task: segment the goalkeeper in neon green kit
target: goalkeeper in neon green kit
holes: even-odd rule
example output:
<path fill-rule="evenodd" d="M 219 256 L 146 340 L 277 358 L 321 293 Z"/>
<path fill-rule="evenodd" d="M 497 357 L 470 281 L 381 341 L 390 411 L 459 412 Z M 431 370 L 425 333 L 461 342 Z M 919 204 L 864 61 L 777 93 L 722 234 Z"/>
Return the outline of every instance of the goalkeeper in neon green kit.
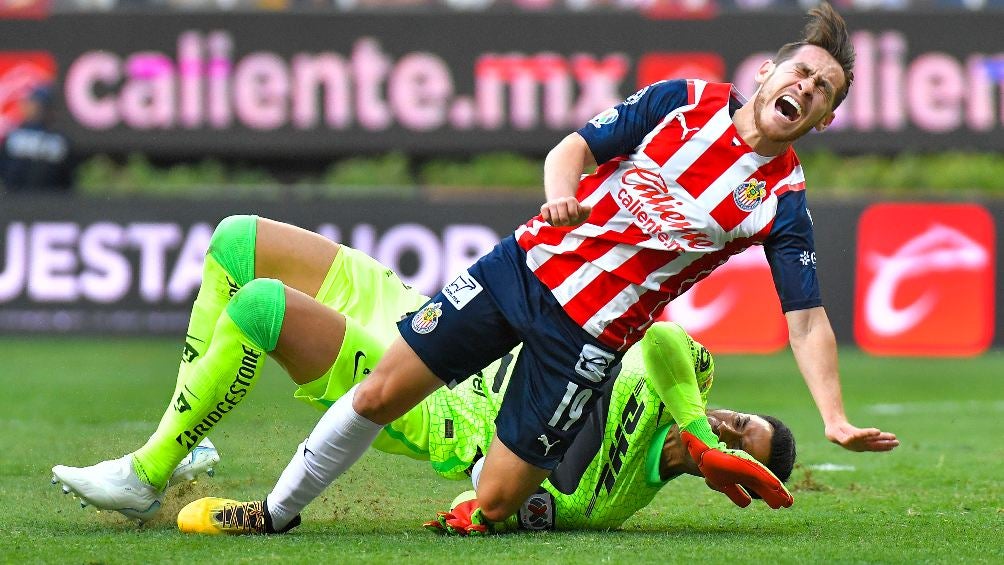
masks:
<path fill-rule="evenodd" d="M 598 409 L 540 492 L 532 496 L 506 525 L 523 529 L 606 529 L 619 527 L 628 517 L 649 504 L 659 490 L 672 479 L 684 473 L 700 476 L 699 470 L 682 443 L 670 412 L 661 401 L 655 386 L 672 383 L 689 391 L 669 393 L 683 397 L 693 393 L 702 409 L 714 377 L 714 362 L 708 351 L 674 323 L 658 323 L 641 344 L 630 350 Z M 506 390 L 515 355 L 509 354 L 453 389 L 440 389 L 386 432 L 397 436 L 397 428 L 415 430 L 408 442 L 413 456 L 429 460 L 436 473 L 448 479 L 477 479 L 483 454 L 495 433 L 494 419 Z M 784 480 L 790 475 L 794 460 L 794 442 L 789 430 L 775 418 L 714 409 L 707 413 L 713 430 L 732 448 L 745 448 Z M 206 498 L 190 503 L 177 517 L 181 531 L 203 533 L 258 533 L 258 529 L 246 522 L 247 509 L 258 503 Z M 386 441 L 378 443 L 377 448 L 388 452 Z M 441 527 L 438 521 L 427 524 L 433 528 Z"/>
<path fill-rule="evenodd" d="M 159 510 L 165 489 L 186 459 L 255 386 L 266 354 L 273 356 L 299 386 L 296 396 L 323 409 L 339 399 L 374 366 L 396 332 L 395 321 L 421 305 L 426 298 L 404 285 L 392 272 L 364 254 L 295 227 L 250 216 L 234 216 L 223 221 L 214 234 L 206 260 L 202 286 L 195 302 L 175 392 L 158 428 L 145 445 L 132 454 L 85 468 L 54 466 L 54 479 L 86 502 L 145 521 Z M 666 324 L 629 353 L 607 397 L 610 407 L 596 414 L 593 433 L 584 433 L 545 487 L 557 504 L 551 516 L 560 527 L 613 527 L 647 503 L 666 480 L 681 472 L 699 473 L 670 427 L 672 423 L 704 420 L 704 406 L 714 370 L 709 354 L 675 325 Z M 453 479 L 478 470 L 475 461 L 486 450 L 494 431 L 492 420 L 501 402 L 513 357 L 507 356 L 454 390 L 442 390 L 384 429 L 373 446 L 383 451 L 429 460 L 437 472 Z M 714 413 L 704 421 L 734 447 L 747 449 L 785 478 L 792 465 L 781 452 L 794 452 L 789 433 L 775 421 L 728 412 Z M 190 506 L 189 516 L 202 520 L 189 530 L 272 533 L 265 501 L 243 503 L 206 499 Z M 525 503 L 528 527 L 539 524 L 542 495 Z M 306 441 L 294 457 L 303 457 Z"/>
<path fill-rule="evenodd" d="M 700 471 L 680 439 L 674 413 L 704 418 L 708 392 L 714 377 L 714 362 L 708 351 L 674 323 L 657 323 L 640 343 L 627 352 L 597 409 L 538 493 L 530 497 L 507 524 L 526 529 L 605 529 L 619 527 L 626 519 L 645 506 L 668 481 L 683 473 L 700 476 Z M 466 468 L 477 486 L 481 450 L 488 445 L 495 431 L 493 422 L 508 383 L 512 357 L 507 355 L 499 364 L 484 371 L 481 379 L 472 379 L 450 391 L 437 391 L 427 400 L 430 416 L 430 455 L 437 472 L 449 478 L 463 477 L 465 466 L 476 459 L 474 466 Z M 794 461 L 794 442 L 789 429 L 774 418 L 713 409 L 706 413 L 712 429 L 730 448 L 747 450 L 785 481 L 789 477 Z M 435 529 L 451 529 L 448 514 L 426 525 Z M 455 506 L 474 496 L 471 492 L 458 498 Z"/>

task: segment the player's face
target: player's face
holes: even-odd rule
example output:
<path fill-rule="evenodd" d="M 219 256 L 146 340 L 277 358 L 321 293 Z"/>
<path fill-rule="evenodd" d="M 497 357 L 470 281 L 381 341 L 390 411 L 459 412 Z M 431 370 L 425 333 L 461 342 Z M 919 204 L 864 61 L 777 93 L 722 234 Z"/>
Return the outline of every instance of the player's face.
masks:
<path fill-rule="evenodd" d="M 762 463 L 766 465 L 770 457 L 773 428 L 770 423 L 758 416 L 724 409 L 708 411 L 708 419 L 713 431 L 730 449 L 742 449 Z"/>
<path fill-rule="evenodd" d="M 835 97 L 845 84 L 845 77 L 839 63 L 825 50 L 812 44 L 801 47 L 791 58 L 777 64 L 765 63 L 758 72 L 757 81 L 760 85 L 754 104 L 754 123 L 765 138 L 773 142 L 790 143 L 801 137 L 813 128 L 825 129 L 834 117 L 832 110 Z"/>

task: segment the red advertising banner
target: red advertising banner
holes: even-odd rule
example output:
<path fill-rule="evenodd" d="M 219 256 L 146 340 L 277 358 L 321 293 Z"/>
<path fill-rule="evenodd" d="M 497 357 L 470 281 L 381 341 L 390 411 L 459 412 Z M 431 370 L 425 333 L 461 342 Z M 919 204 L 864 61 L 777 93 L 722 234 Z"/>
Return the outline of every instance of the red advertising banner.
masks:
<path fill-rule="evenodd" d="M 995 235 L 993 218 L 982 206 L 970 204 L 913 204 L 877 204 L 864 211 L 859 224 L 858 239 L 854 332 L 857 342 L 867 352 L 879 355 L 965 356 L 983 353 L 992 343 L 995 320 Z"/>
<path fill-rule="evenodd" d="M 22 118 L 20 104 L 21 100 L 31 93 L 38 86 L 52 82 L 56 74 L 56 63 L 49 53 L 42 51 L 0 51 L 0 139 L 19 124 Z"/>
<path fill-rule="evenodd" d="M 726 80 L 726 67 L 724 59 L 718 53 L 708 52 L 649 52 L 641 56 L 638 63 L 638 67 L 636 85 L 639 89 L 661 80 L 683 77 L 695 78 L 713 82 L 721 82 Z"/>
<path fill-rule="evenodd" d="M 777 351 L 787 345 L 787 327 L 773 283 L 769 267 L 761 247 L 754 247 L 734 256 L 726 263 L 670 304 L 663 313 L 662 319 L 676 321 L 704 345 L 716 353 L 768 353 Z"/>
<path fill-rule="evenodd" d="M 41 19 L 48 16 L 51 8 L 51 4 L 50 0 L 0 0 L 0 19 Z"/>

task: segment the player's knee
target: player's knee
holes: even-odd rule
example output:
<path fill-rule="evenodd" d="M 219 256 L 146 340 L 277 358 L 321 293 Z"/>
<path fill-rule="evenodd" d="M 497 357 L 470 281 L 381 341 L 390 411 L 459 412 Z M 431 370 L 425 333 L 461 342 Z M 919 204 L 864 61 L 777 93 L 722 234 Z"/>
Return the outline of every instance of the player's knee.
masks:
<path fill-rule="evenodd" d="M 374 422 L 381 424 L 386 424 L 393 420 L 393 416 L 389 418 L 385 415 L 390 407 L 388 401 L 386 387 L 383 386 L 383 380 L 376 374 L 372 374 L 359 384 L 354 394 L 352 406 L 356 413 Z"/>
<path fill-rule="evenodd" d="M 273 351 L 277 344 L 285 312 L 285 287 L 279 280 L 262 278 L 252 280 L 238 290 L 227 306 L 226 311 L 228 315 L 249 340 L 259 348 L 267 352 Z"/>
<path fill-rule="evenodd" d="M 257 216 L 249 215 L 233 215 L 225 218 L 218 224 L 211 237 L 207 255 L 212 257 L 234 280 L 237 285 L 242 286 L 246 284 L 254 278 L 255 251 L 257 224 Z"/>

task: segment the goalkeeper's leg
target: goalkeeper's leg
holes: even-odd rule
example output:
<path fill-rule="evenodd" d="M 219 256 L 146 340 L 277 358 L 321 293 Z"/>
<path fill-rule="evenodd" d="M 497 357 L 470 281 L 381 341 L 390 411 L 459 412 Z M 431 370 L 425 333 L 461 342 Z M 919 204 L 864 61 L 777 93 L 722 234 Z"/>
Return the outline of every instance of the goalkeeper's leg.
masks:
<path fill-rule="evenodd" d="M 192 309 L 179 371 L 179 381 L 196 364 L 210 346 L 217 321 L 230 300 L 238 290 L 254 278 L 272 278 L 311 296 L 316 295 L 339 249 L 338 245 L 316 234 L 297 227 L 250 215 L 233 215 L 222 220 L 214 231 L 204 261 L 202 282 Z"/>
<path fill-rule="evenodd" d="M 130 456 L 84 468 L 57 466 L 53 468 L 54 477 L 64 483 L 64 492 L 76 492 L 87 502 L 99 508 L 119 511 L 129 516 L 147 520 L 157 510 L 162 494 L 179 462 L 247 396 L 257 382 L 267 352 L 275 350 L 286 309 L 286 290 L 280 282 L 270 279 L 258 279 L 249 283 L 236 293 L 214 327 L 214 337 L 203 358 L 180 378 L 173 398 L 156 431 L 142 448 Z"/>
<path fill-rule="evenodd" d="M 285 290 L 281 282 L 271 279 L 255 279 L 237 292 L 217 321 L 213 332 L 214 336 L 203 359 L 179 377 L 171 404 L 164 414 L 157 430 L 141 448 L 134 453 L 133 464 L 137 475 L 145 482 L 159 489 L 164 488 L 176 464 L 246 397 L 256 383 L 267 353 L 275 349 L 285 313 Z"/>
<path fill-rule="evenodd" d="M 188 402 L 183 393 L 186 386 L 212 386 L 210 375 L 217 375 L 218 368 L 210 367 L 205 371 L 198 369 L 212 344 L 214 334 L 231 299 L 238 291 L 256 277 L 278 279 L 288 286 L 312 296 L 318 292 L 339 249 L 338 245 L 316 234 L 297 227 L 254 216 L 226 217 L 215 230 L 205 259 L 203 281 L 192 310 L 183 357 L 172 402 L 175 406 L 168 409 L 160 425 L 173 430 L 170 415 L 179 402 Z M 134 466 L 141 478 L 159 488 L 185 455 L 178 450 L 185 445 L 168 441 L 156 432 L 145 445 L 134 454 Z M 247 311 L 246 307 L 240 307 L 242 317 L 253 317 L 256 313 Z M 307 382 L 294 375 L 290 374 L 296 382 Z M 279 325 L 273 329 L 278 336 Z"/>
<path fill-rule="evenodd" d="M 273 279 L 256 279 L 237 292 L 218 322 L 213 340 L 204 359 L 197 364 L 187 379 L 179 381 L 173 404 L 166 411 L 157 430 L 144 446 L 133 455 L 136 474 L 158 489 L 165 484 L 177 462 L 205 435 L 211 432 L 243 399 L 253 387 L 266 353 L 276 359 L 296 384 L 307 385 L 322 381 L 330 388 L 339 384 L 320 379 L 334 368 L 342 368 L 339 378 L 354 379 L 345 364 L 336 363 L 346 334 L 347 320 L 345 316 L 321 304 L 312 298 Z"/>
<path fill-rule="evenodd" d="M 203 283 L 192 311 L 185 348 L 174 395 L 157 433 L 135 454 L 82 469 L 59 465 L 54 468 L 54 480 L 64 481 L 64 492 L 78 492 L 99 508 L 122 509 L 122 486 L 143 495 L 130 503 L 142 507 L 142 511 L 122 512 L 145 519 L 154 512 L 165 485 L 204 472 L 219 459 L 207 438 L 201 444 L 209 448 L 197 450 L 180 465 L 186 455 L 198 442 L 171 437 L 170 430 L 204 436 L 210 425 L 199 427 L 195 417 L 190 430 L 181 429 L 199 410 L 191 404 L 214 400 L 214 396 L 195 398 L 190 394 L 193 389 L 213 389 L 220 377 L 220 358 L 211 351 L 228 351 L 224 346 L 214 348 L 215 335 L 232 345 L 241 328 L 235 328 L 235 318 L 224 314 L 231 297 L 256 276 L 276 275 L 310 294 L 319 293 L 334 267 L 333 261 L 339 250 L 338 245 L 318 235 L 296 227 L 250 216 L 232 216 L 225 219 L 214 232 L 205 262 Z M 281 326 L 281 311 L 277 320 L 257 319 L 271 311 L 267 308 L 248 312 L 247 305 L 261 303 L 260 287 L 239 305 L 233 305 L 246 329 L 257 322 L 272 323 L 277 334 Z M 291 375 L 297 383 L 303 383 L 320 375 L 316 372 L 309 376 Z M 121 476 L 125 482 L 107 482 L 109 475 Z M 204 416 L 215 424 L 217 414 L 211 410 Z M 266 352 L 259 338 L 258 349 Z M 237 355 L 237 362 L 247 356 Z M 296 370 L 291 362 L 286 367 Z M 314 307 L 325 311 L 318 303 Z"/>

